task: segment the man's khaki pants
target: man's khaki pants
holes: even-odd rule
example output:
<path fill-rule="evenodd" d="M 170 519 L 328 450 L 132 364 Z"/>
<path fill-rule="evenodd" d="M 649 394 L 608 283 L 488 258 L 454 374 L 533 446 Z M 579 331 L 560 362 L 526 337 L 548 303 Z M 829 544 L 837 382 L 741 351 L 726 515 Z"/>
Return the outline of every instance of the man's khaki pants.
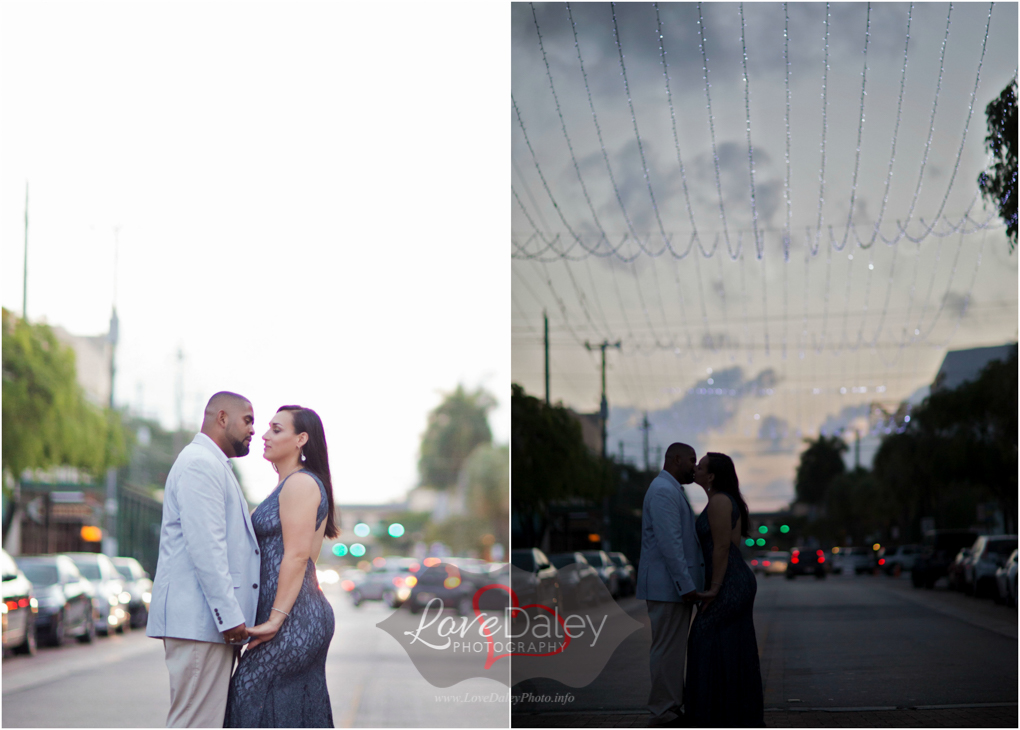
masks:
<path fill-rule="evenodd" d="M 656 720 L 670 721 L 679 715 L 683 702 L 683 694 L 687 641 L 692 615 L 692 605 L 681 602 L 665 602 L 647 600 L 647 608 L 651 624 L 652 640 L 650 652 L 651 689 L 648 702 L 649 709 Z"/>
<path fill-rule="evenodd" d="M 166 723 L 167 728 L 223 728 L 231 674 L 236 648 L 227 644 L 168 638 L 164 638 L 166 664 L 170 674 L 170 709 Z"/>

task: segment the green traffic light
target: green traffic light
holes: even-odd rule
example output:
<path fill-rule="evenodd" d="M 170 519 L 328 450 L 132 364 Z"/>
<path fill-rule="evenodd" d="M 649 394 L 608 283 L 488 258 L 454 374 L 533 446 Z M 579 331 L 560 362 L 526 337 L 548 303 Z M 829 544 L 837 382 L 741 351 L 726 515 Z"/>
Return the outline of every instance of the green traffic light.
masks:
<path fill-rule="evenodd" d="M 359 543 L 356 543 L 351 546 L 350 551 L 351 555 L 355 557 L 361 557 L 365 555 L 366 551 L 365 546 Z"/>
<path fill-rule="evenodd" d="M 370 533 L 370 526 L 362 522 L 355 525 L 354 530 L 355 535 L 359 537 L 367 537 Z"/>
<path fill-rule="evenodd" d="M 402 536 L 405 531 L 403 525 L 399 523 L 394 523 L 389 526 L 388 530 L 388 534 L 394 538 L 398 538 Z"/>
<path fill-rule="evenodd" d="M 752 538 L 747 538 L 745 541 L 746 546 L 750 547 L 755 545 L 755 540 Z"/>
<path fill-rule="evenodd" d="M 758 538 L 755 543 L 759 546 L 765 546 L 766 542 L 767 541 L 763 538 Z"/>
<path fill-rule="evenodd" d="M 338 543 L 333 546 L 332 550 L 333 554 L 339 557 L 343 557 L 347 555 L 348 549 L 346 545 L 342 543 Z"/>
<path fill-rule="evenodd" d="M 780 528 L 780 532 L 784 534 L 789 532 L 791 528 L 787 525 L 782 525 Z"/>
<path fill-rule="evenodd" d="M 762 534 L 767 534 L 768 530 L 768 526 L 763 525 L 759 527 L 759 532 Z"/>

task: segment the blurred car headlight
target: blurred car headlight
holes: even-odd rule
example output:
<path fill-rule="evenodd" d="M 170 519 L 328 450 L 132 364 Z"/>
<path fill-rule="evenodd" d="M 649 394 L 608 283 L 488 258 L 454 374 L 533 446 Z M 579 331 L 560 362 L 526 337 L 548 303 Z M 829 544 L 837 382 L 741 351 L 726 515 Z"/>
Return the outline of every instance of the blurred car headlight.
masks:
<path fill-rule="evenodd" d="M 405 586 L 398 589 L 396 593 L 397 596 L 401 601 L 405 601 L 409 597 L 411 592 L 410 589 Z"/>
<path fill-rule="evenodd" d="M 120 603 L 124 604 L 128 604 L 131 600 L 131 595 L 128 591 L 123 591 L 118 596 Z"/>
<path fill-rule="evenodd" d="M 119 605 L 120 601 L 118 594 L 111 594 L 107 597 L 109 602 L 112 607 Z"/>
<path fill-rule="evenodd" d="M 37 598 L 33 597 L 29 599 L 29 603 L 30 607 L 34 609 L 37 609 L 39 605 Z"/>
<path fill-rule="evenodd" d="M 144 592 L 142 595 L 142 599 L 145 604 L 149 604 L 151 601 L 151 593 L 149 592 Z"/>

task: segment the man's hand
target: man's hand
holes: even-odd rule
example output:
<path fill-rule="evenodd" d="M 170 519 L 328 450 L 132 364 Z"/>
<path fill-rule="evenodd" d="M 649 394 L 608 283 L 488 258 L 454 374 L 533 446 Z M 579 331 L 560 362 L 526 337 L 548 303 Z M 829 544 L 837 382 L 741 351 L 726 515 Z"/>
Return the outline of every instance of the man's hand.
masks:
<path fill-rule="evenodd" d="M 691 591 L 682 595 L 682 599 L 685 604 L 692 604 L 697 603 L 698 599 L 696 595 L 696 591 Z"/>
<path fill-rule="evenodd" d="M 247 628 L 244 623 L 240 624 L 240 625 L 223 632 L 222 632 L 226 644 L 241 645 L 248 636 Z"/>

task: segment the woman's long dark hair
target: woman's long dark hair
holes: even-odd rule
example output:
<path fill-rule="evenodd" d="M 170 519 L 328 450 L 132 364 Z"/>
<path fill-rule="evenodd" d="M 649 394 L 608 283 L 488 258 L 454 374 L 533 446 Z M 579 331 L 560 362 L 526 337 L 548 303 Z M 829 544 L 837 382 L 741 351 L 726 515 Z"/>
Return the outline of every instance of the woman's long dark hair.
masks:
<path fill-rule="evenodd" d="M 732 459 L 724 454 L 710 451 L 707 455 L 709 459 L 707 469 L 714 477 L 712 484 L 714 491 L 727 493 L 735 498 L 739 508 L 741 524 L 741 535 L 747 538 L 749 534 L 749 513 L 748 508 L 740 492 L 738 479 Z"/>
<path fill-rule="evenodd" d="M 296 434 L 307 433 L 308 439 L 302 450 L 303 460 L 302 466 L 319 477 L 325 487 L 328 509 L 326 518 L 325 537 L 335 539 L 339 534 L 335 512 L 327 445 L 321 420 L 317 413 L 313 410 L 294 405 L 280 406 L 277 412 L 287 411 L 291 413 Z"/>

